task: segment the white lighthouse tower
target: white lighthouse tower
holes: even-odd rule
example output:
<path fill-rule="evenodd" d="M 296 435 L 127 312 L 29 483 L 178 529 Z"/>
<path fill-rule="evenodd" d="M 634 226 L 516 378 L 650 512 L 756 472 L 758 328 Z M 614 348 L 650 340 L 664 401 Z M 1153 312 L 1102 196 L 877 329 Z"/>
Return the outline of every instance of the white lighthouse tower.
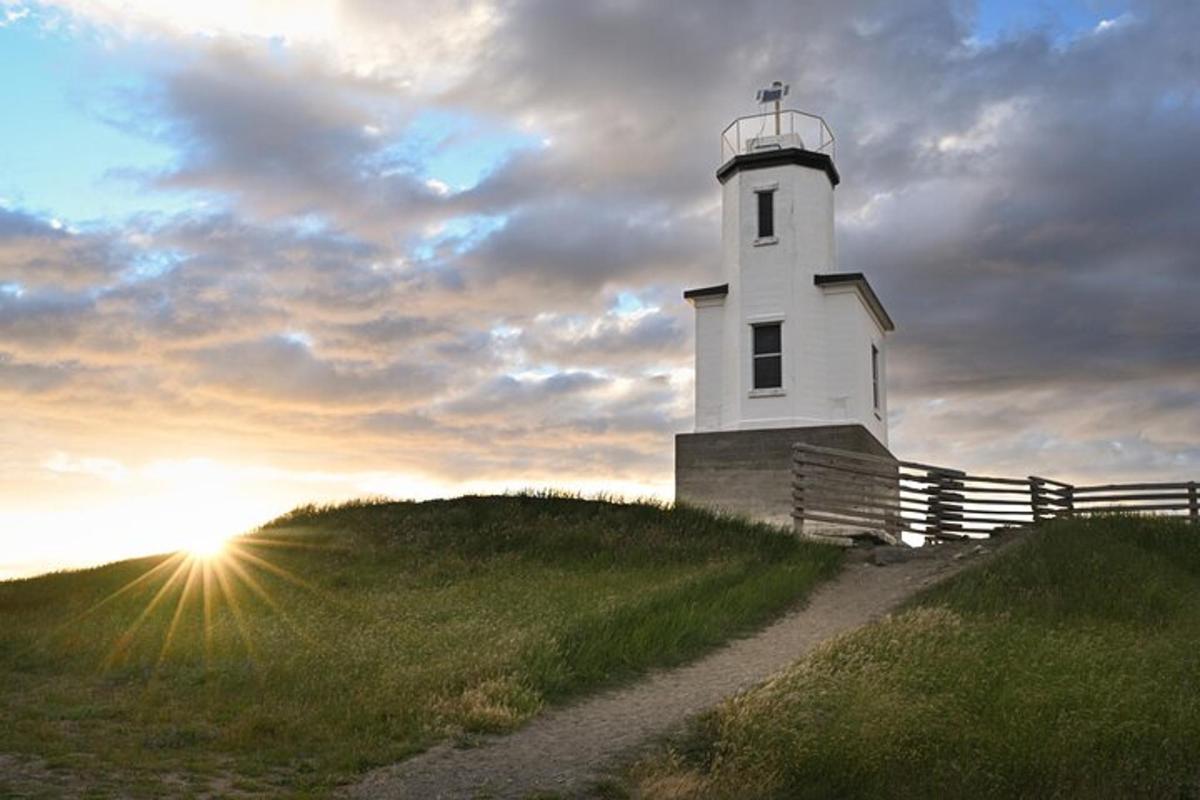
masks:
<path fill-rule="evenodd" d="M 788 87 L 777 82 L 758 97 L 773 106 L 764 113 L 734 120 L 722 135 L 722 164 L 715 174 L 722 187 L 722 283 L 683 293 L 695 309 L 695 432 L 676 436 L 676 499 L 720 508 L 779 523 L 791 523 L 791 445 L 800 442 L 887 455 L 886 339 L 895 326 L 861 272 L 838 272 L 834 224 L 834 192 L 839 182 L 832 133 L 821 117 L 779 107 Z"/>

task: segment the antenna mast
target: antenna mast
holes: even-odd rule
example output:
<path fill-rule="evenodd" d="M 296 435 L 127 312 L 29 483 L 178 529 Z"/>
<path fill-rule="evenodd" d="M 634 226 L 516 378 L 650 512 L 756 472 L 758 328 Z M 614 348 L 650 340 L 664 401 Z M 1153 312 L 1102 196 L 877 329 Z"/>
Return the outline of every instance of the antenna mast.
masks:
<path fill-rule="evenodd" d="M 757 90 L 756 97 L 759 102 L 763 104 L 773 102 L 774 106 L 775 130 L 775 136 L 781 135 L 781 99 L 789 93 L 790 85 L 781 82 L 777 80 L 773 82 L 769 88 Z"/>

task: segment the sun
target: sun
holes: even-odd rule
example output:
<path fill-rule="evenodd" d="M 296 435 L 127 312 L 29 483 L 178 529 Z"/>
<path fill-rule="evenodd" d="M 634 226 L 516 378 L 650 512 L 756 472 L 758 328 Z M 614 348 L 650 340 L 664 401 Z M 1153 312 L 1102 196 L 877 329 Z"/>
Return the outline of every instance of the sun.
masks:
<path fill-rule="evenodd" d="M 199 535 L 191 537 L 186 543 L 184 549 L 189 556 L 198 560 L 212 560 L 222 555 L 226 550 L 230 537 L 219 535 Z"/>

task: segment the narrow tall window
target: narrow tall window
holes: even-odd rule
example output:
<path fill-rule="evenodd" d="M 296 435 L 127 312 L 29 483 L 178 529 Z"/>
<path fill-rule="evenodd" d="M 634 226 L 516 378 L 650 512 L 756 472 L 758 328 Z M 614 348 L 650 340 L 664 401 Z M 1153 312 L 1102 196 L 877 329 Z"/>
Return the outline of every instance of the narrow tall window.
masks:
<path fill-rule="evenodd" d="M 752 327 L 753 335 L 753 389 L 761 389 L 782 388 L 782 340 L 780 323 L 757 324 Z"/>
<path fill-rule="evenodd" d="M 758 216 L 758 231 L 757 236 L 762 239 L 775 236 L 774 228 L 773 199 L 775 191 L 766 190 L 757 192 Z"/>
<path fill-rule="evenodd" d="M 873 402 L 875 410 L 880 410 L 881 406 L 880 380 L 879 357 L 879 350 L 875 345 L 871 345 L 871 352 L 872 386 L 873 394 Z"/>

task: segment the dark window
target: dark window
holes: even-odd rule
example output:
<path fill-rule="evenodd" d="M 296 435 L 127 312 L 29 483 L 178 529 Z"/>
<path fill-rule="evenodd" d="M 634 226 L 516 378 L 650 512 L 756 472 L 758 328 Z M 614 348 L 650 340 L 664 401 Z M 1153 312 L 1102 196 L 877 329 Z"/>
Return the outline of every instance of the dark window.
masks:
<path fill-rule="evenodd" d="M 780 323 L 753 325 L 753 389 L 782 388 L 782 340 Z"/>
<path fill-rule="evenodd" d="M 874 408 L 878 410 L 881 406 L 880 387 L 879 350 L 875 345 L 871 345 L 871 352 L 872 385 Z"/>
<path fill-rule="evenodd" d="M 757 191 L 758 213 L 758 238 L 765 238 L 772 237 L 775 235 L 774 230 L 773 199 L 774 191 Z"/>

